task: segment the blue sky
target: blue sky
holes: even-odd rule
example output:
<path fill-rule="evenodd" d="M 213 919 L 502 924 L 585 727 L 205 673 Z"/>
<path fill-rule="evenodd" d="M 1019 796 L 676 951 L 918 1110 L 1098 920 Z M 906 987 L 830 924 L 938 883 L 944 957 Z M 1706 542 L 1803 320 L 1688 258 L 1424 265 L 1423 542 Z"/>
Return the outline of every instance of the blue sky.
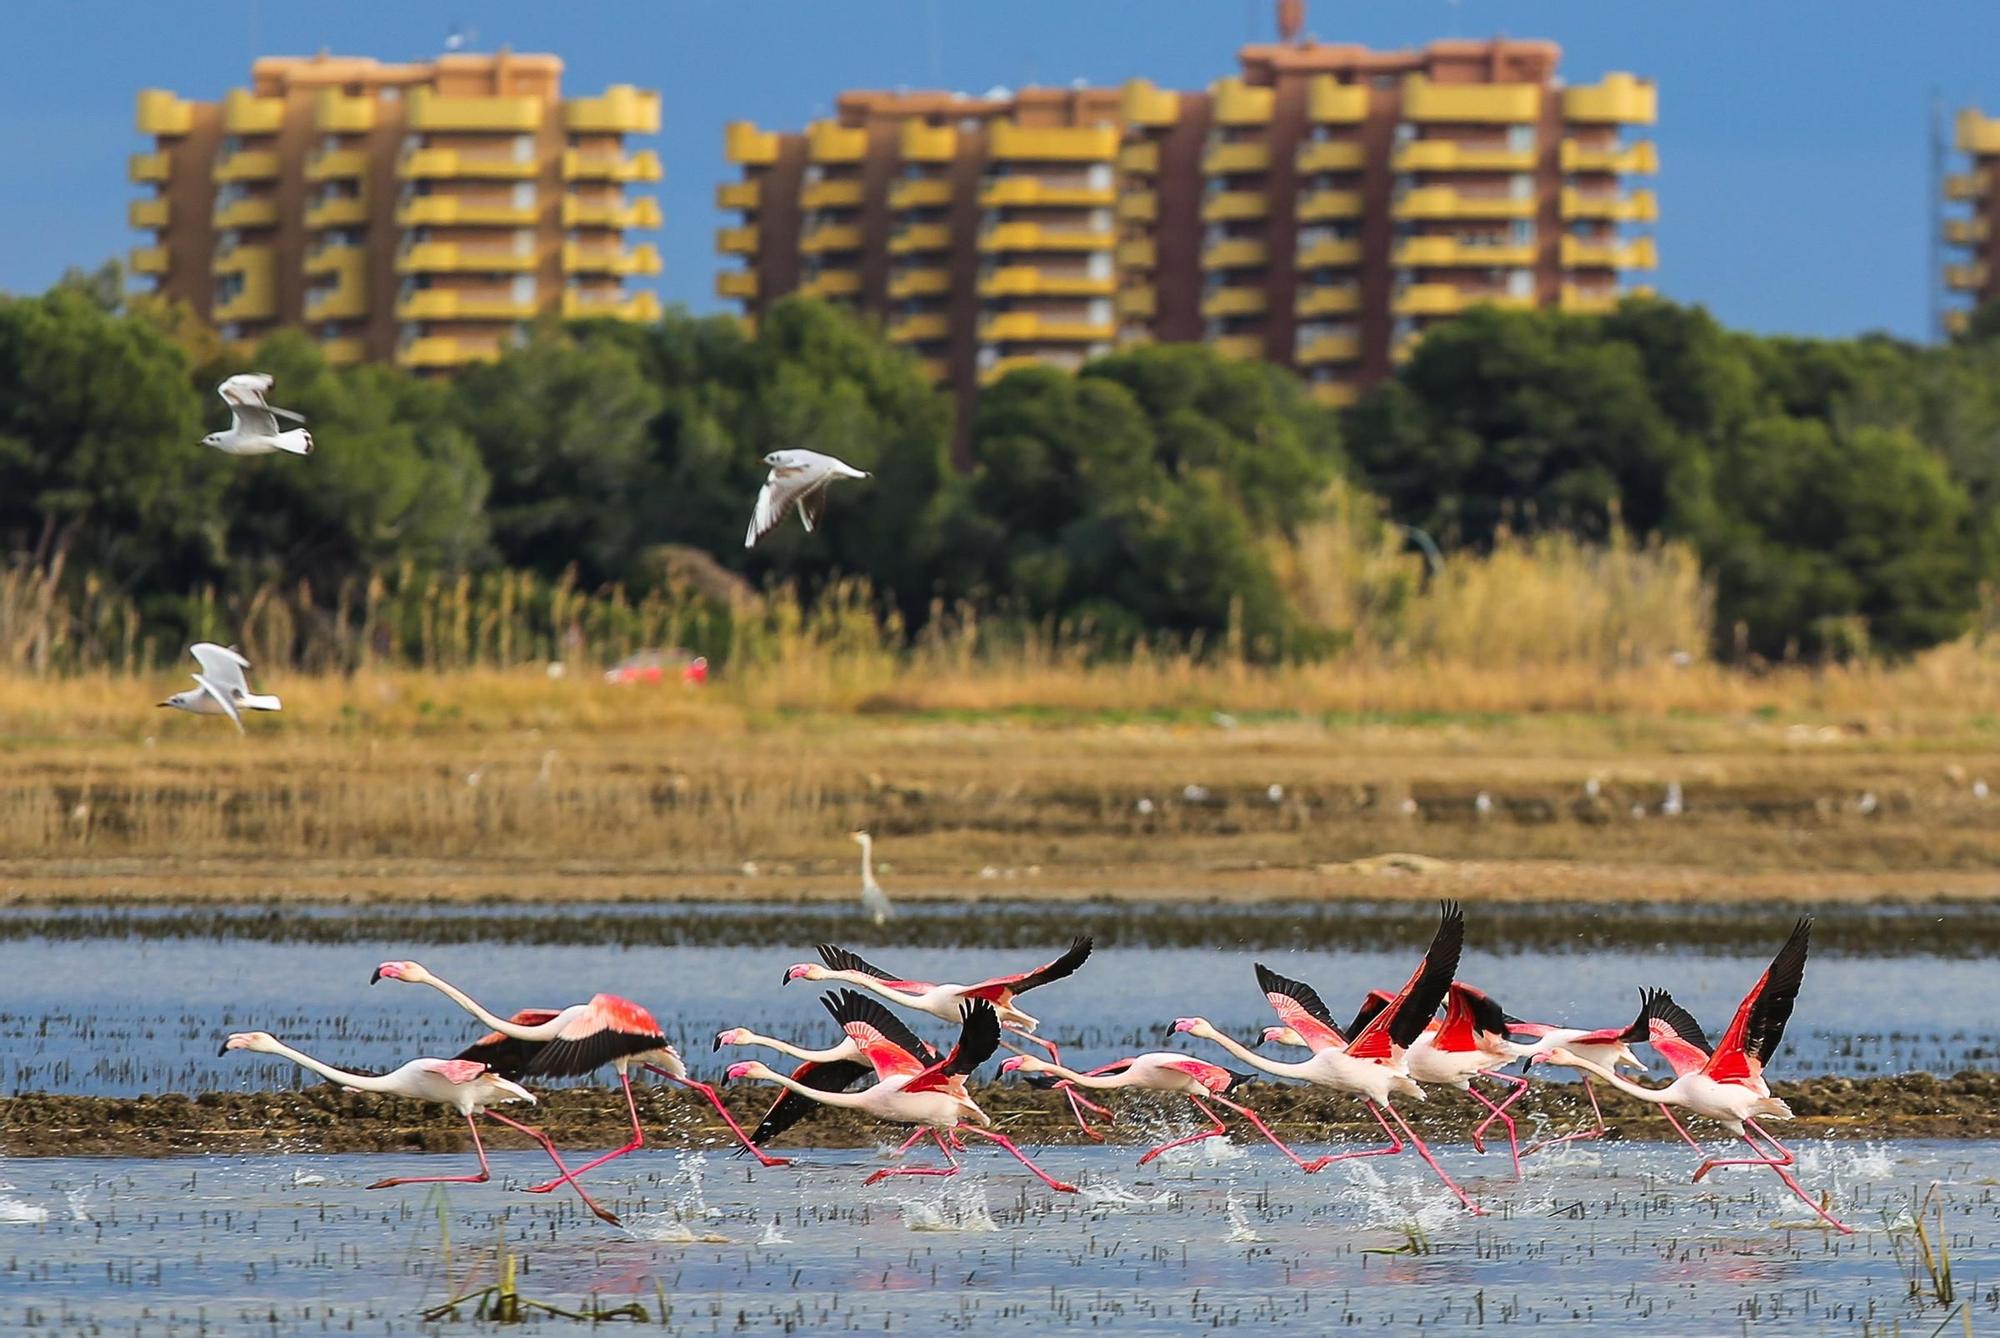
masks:
<path fill-rule="evenodd" d="M 404 3 L 255 0 L 138 4 L 69 0 L 8 9 L 0 28 L 0 291 L 39 291 L 71 264 L 89 265 L 128 249 L 126 155 L 145 146 L 132 127 L 132 92 L 153 85 L 205 100 L 246 81 L 252 56 L 331 51 L 405 60 L 435 55 L 454 21 L 474 30 L 478 49 L 553 50 L 567 61 L 566 89 L 581 93 L 624 81 L 663 90 L 663 298 L 712 310 L 714 184 L 729 174 L 719 150 L 722 123 L 739 117 L 786 128 L 828 111 L 839 89 L 906 85 L 965 89 L 1149 77 L 1166 86 L 1197 87 L 1233 69 L 1236 46 L 1272 36 L 1271 0 L 661 0 L 657 3 Z M 1571 83 L 1627 68 L 1661 83 L 1660 290 L 1751 330 L 1837 335 L 1878 328 L 1919 337 L 1927 323 L 1930 219 L 1927 123 L 1931 93 L 2000 114 L 2000 4 L 1979 0 L 1894 5 L 1847 0 L 1683 0 L 1646 4 L 1599 0 L 1315 0 L 1306 26 L 1321 39 L 1390 46 L 1499 34 L 1558 40 Z"/>

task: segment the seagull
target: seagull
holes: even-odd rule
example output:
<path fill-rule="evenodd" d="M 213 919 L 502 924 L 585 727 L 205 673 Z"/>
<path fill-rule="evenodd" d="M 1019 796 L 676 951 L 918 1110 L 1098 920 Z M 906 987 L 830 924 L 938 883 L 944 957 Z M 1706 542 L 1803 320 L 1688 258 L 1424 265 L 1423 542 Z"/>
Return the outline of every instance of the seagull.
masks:
<path fill-rule="evenodd" d="M 243 733 L 239 710 L 279 711 L 281 700 L 275 695 L 260 695 L 249 692 L 245 675 L 250 666 L 246 658 L 231 648 L 205 642 L 192 645 L 189 650 L 202 668 L 192 675 L 197 686 L 172 696 L 157 705 L 198 714 L 227 715 Z"/>
<path fill-rule="evenodd" d="M 796 503 L 800 520 L 809 534 L 814 531 L 825 506 L 827 487 L 837 478 L 865 479 L 872 476 L 829 455 L 802 449 L 774 451 L 763 458 L 770 471 L 760 491 L 751 522 L 746 533 L 745 548 L 749 548 L 781 523 L 788 509 Z"/>
<path fill-rule="evenodd" d="M 267 405 L 265 397 L 275 380 L 268 373 L 246 373 L 231 376 L 219 385 L 218 394 L 232 409 L 232 423 L 229 431 L 208 434 L 201 443 L 232 455 L 258 455 L 281 451 L 298 455 L 309 455 L 313 448 L 312 437 L 303 427 L 281 431 L 277 419 L 281 417 L 303 424 L 304 416 L 294 411 Z"/>

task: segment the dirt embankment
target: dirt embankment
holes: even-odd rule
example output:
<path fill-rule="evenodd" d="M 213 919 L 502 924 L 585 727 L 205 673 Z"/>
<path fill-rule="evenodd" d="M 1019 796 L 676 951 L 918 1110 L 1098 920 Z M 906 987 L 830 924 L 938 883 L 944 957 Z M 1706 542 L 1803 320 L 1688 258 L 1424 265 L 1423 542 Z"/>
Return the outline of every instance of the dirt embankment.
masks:
<path fill-rule="evenodd" d="M 463 1120 L 439 1108 L 349 1093 L 325 1085 L 302 1092 L 168 1095 L 133 1098 L 29 1095 L 0 1099 L 0 1153 L 9 1156 L 170 1156 L 208 1153 L 454 1151 L 469 1147 Z M 1820 1078 L 1779 1086 L 1798 1118 L 1787 1127 L 1794 1138 L 2000 1138 L 2000 1074 L 1967 1072 L 1948 1079 L 1922 1074 L 1866 1079 Z M 1354 1100 L 1306 1088 L 1257 1085 L 1240 1093 L 1283 1135 L 1308 1141 L 1368 1135 L 1375 1126 Z M 593 1146 L 619 1143 L 630 1129 L 617 1092 L 578 1088 L 546 1094 L 534 1118 L 560 1145 Z M 1059 1097 L 1007 1082 L 985 1085 L 974 1094 L 1000 1130 L 1030 1144 L 1083 1141 Z M 727 1141 L 728 1133 L 707 1107 L 691 1095 L 648 1089 L 641 1107 L 652 1141 L 671 1146 Z M 773 1143 L 774 1148 L 871 1146 L 890 1135 L 885 1126 L 829 1109 Z M 1525 1132 L 1541 1116 L 1550 1132 L 1577 1127 L 1589 1113 L 1573 1085 L 1532 1089 L 1514 1108 Z M 1463 1140 L 1480 1112 L 1469 1102 L 1443 1092 L 1411 1113 L 1421 1133 L 1446 1141 Z M 1665 1128 L 1650 1109 L 1617 1093 L 1602 1094 L 1607 1120 L 1628 1137 L 1656 1138 Z M 1109 1142 L 1130 1144 L 1143 1138 L 1134 1118 L 1179 1107 L 1114 1093 L 1106 1105 L 1129 1112 L 1125 1124 L 1108 1129 Z M 749 1127 L 771 1099 L 768 1088 L 727 1090 L 730 1109 Z M 497 1127 L 487 1137 L 501 1147 L 518 1138 Z"/>

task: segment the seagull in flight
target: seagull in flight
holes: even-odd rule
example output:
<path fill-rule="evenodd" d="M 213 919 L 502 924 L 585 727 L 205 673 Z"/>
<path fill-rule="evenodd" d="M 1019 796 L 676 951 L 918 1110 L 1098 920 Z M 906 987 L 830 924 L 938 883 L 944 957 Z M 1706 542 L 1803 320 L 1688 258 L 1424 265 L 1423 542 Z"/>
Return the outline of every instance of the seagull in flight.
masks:
<path fill-rule="evenodd" d="M 780 524 L 794 503 L 806 532 L 813 532 L 825 508 L 826 490 L 834 480 L 842 478 L 864 479 L 872 476 L 868 472 L 857 470 L 833 456 L 802 449 L 774 451 L 763 458 L 770 471 L 762 487 L 746 534 L 745 547 L 749 548 Z"/>
<path fill-rule="evenodd" d="M 203 444 L 233 455 L 258 455 L 281 451 L 298 455 L 308 455 L 314 450 L 311 435 L 302 427 L 281 431 L 279 417 L 303 424 L 304 416 L 294 411 L 269 405 L 265 399 L 275 379 L 267 373 L 245 373 L 231 376 L 218 386 L 218 394 L 231 407 L 232 423 L 228 431 L 209 434 L 203 438 Z"/>
<path fill-rule="evenodd" d="M 204 715 L 227 715 L 241 732 L 245 731 L 239 713 L 242 709 L 277 711 L 282 708 L 278 696 L 253 694 L 249 692 L 246 677 L 250 662 L 233 649 L 206 642 L 193 644 L 189 650 L 201 667 L 193 676 L 196 687 L 171 696 L 157 705 Z"/>

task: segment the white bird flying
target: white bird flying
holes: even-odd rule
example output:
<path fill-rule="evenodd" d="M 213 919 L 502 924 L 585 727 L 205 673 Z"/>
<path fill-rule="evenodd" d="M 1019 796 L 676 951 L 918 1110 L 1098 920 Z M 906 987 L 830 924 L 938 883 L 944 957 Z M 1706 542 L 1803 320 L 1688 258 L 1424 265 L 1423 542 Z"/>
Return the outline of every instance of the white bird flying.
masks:
<path fill-rule="evenodd" d="M 249 662 L 235 650 L 211 643 L 195 643 L 189 650 L 202 668 L 192 675 L 197 686 L 172 696 L 157 705 L 197 714 L 226 715 L 243 731 L 240 709 L 279 711 L 282 705 L 278 696 L 253 694 L 248 689 L 246 678 Z"/>
<path fill-rule="evenodd" d="M 857 470 L 833 456 L 802 449 L 774 451 L 763 458 L 770 471 L 760 491 L 744 543 L 747 549 L 780 524 L 794 503 L 806 532 L 813 533 L 825 508 L 826 490 L 834 480 L 842 478 L 864 479 L 872 476 L 868 472 Z"/>
<path fill-rule="evenodd" d="M 266 373 L 234 374 L 219 385 L 218 393 L 232 409 L 232 424 L 228 431 L 210 434 L 202 439 L 203 444 L 233 455 L 258 455 L 281 451 L 299 455 L 309 455 L 314 447 L 311 435 L 302 427 L 282 431 L 277 420 L 281 417 L 300 423 L 305 423 L 304 416 L 292 410 L 270 406 L 265 399 L 274 379 Z"/>

